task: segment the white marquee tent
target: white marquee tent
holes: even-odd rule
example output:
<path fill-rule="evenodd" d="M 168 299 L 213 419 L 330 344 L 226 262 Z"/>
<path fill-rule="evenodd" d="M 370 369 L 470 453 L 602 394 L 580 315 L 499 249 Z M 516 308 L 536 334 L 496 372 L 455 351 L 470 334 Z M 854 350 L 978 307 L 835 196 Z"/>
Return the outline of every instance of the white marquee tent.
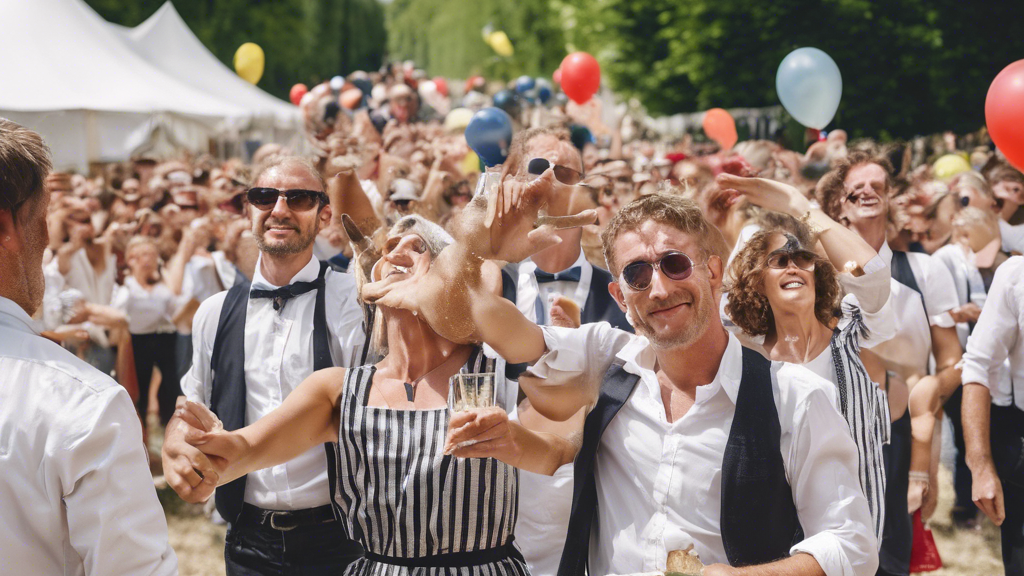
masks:
<path fill-rule="evenodd" d="M 247 126 L 254 114 L 245 104 L 187 84 L 144 59 L 113 28 L 81 0 L 0 0 L 0 22 L 7 24 L 0 38 L 0 115 L 40 132 L 52 149 L 56 168 L 85 170 L 90 162 L 116 161 L 128 158 L 132 150 L 145 143 L 158 127 L 177 144 L 195 150 L 207 150 L 210 138 L 225 126 Z"/>
<path fill-rule="evenodd" d="M 248 129 L 264 130 L 273 129 L 278 141 L 294 137 L 302 127 L 298 108 L 274 97 L 244 80 L 219 60 L 200 42 L 169 0 L 147 20 L 135 28 L 126 28 L 111 23 L 111 28 L 125 39 L 129 46 L 149 63 L 187 85 L 243 107 L 252 114 L 252 122 Z"/>

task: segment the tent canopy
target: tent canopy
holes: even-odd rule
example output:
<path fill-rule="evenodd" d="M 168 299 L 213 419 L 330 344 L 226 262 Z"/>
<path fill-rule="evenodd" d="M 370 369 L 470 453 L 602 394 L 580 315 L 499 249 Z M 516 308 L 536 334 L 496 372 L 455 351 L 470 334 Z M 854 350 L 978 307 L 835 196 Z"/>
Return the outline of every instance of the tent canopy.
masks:
<path fill-rule="evenodd" d="M 173 6 L 172 2 L 168 0 L 162 7 L 143 23 L 132 29 L 111 24 L 112 29 L 124 38 L 131 49 L 150 64 L 191 87 L 240 106 L 254 116 L 272 119 L 276 127 L 286 129 L 297 129 L 300 125 L 299 111 L 297 107 L 276 98 L 242 79 L 213 55 L 194 34 Z"/>

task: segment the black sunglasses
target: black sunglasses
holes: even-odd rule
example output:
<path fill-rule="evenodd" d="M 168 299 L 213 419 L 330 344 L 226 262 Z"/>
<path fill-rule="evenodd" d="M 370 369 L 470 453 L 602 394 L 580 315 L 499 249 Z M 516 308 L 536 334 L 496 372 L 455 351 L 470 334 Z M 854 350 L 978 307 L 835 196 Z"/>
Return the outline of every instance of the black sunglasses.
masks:
<path fill-rule="evenodd" d="M 767 267 L 775 269 L 787 269 L 792 262 L 798 268 L 805 271 L 813 271 L 815 268 L 815 262 L 817 259 L 817 255 L 811 251 L 803 250 L 785 251 L 787 250 L 776 250 L 769 255 L 766 261 Z"/>
<path fill-rule="evenodd" d="M 272 210 L 281 196 L 285 197 L 289 209 L 295 211 L 305 211 L 328 203 L 328 197 L 322 192 L 300 189 L 284 190 L 262 187 L 248 189 L 246 196 L 248 203 L 262 211 Z"/>
<path fill-rule="evenodd" d="M 622 272 L 622 276 L 627 285 L 635 291 L 644 291 L 649 287 L 653 279 L 654 269 L 658 269 L 671 280 L 682 281 L 690 277 L 694 268 L 694 263 L 687 255 L 681 252 L 674 251 L 663 255 L 657 262 L 636 261 L 625 266 Z"/>
<path fill-rule="evenodd" d="M 567 185 L 576 185 L 581 181 L 583 176 L 580 172 L 565 166 L 554 164 L 544 158 L 532 158 L 528 164 L 528 173 L 537 176 L 542 175 L 548 168 L 553 166 L 554 173 L 556 180 Z"/>

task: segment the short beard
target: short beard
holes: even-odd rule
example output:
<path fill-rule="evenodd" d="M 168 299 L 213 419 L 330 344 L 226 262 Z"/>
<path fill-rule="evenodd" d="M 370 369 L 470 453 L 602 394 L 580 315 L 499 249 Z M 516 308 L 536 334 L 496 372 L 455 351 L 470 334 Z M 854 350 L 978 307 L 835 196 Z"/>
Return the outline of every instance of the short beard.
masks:
<path fill-rule="evenodd" d="M 709 286 L 702 284 L 700 288 L 699 303 L 695 301 L 695 318 L 677 333 L 663 336 L 658 335 L 648 323 L 631 316 L 630 318 L 636 333 L 647 338 L 655 348 L 666 349 L 688 346 L 698 339 L 705 331 L 711 319 L 711 314 L 715 312 L 713 295 Z"/>
<path fill-rule="evenodd" d="M 318 232 L 315 226 L 308 231 L 298 230 L 299 236 L 292 241 L 276 244 L 267 243 L 264 236 L 266 232 L 265 226 L 260 228 L 259 233 L 254 235 L 258 249 L 262 253 L 272 256 L 280 256 L 300 254 L 309 248 L 315 241 Z"/>

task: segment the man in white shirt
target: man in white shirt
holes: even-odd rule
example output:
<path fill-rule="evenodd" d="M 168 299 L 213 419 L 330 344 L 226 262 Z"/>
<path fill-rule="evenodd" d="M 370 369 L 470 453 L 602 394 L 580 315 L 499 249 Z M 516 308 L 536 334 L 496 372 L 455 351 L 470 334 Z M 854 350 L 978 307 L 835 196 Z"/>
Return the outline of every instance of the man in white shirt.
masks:
<path fill-rule="evenodd" d="M 718 314 L 724 255 L 715 253 L 714 229 L 691 200 L 654 194 L 631 203 L 613 218 L 604 236 L 605 255 L 617 280 L 608 288 L 637 331 L 636 336 L 597 322 L 575 329 L 536 326 L 505 300 L 478 291 L 470 308 L 475 334 L 508 361 L 535 363 L 519 380 L 534 408 L 545 417 L 561 422 L 583 408 L 589 411 L 575 465 L 573 508 L 559 572 L 561 576 L 665 571 L 668 552 L 693 547 L 705 564 L 704 576 L 798 575 L 871 576 L 877 567 L 877 547 L 868 506 L 858 483 L 856 448 L 835 405 L 834 386 L 800 366 L 772 364 L 754 351 L 745 351 L 723 327 Z M 403 294 L 388 302 L 427 311 L 433 294 Z M 516 235 L 516 214 L 506 214 L 496 235 Z M 445 331 L 444 320 L 424 312 L 436 330 Z M 519 508 L 532 508 L 531 495 L 523 493 Z M 497 238 L 499 245 L 516 238 Z"/>
<path fill-rule="evenodd" d="M 1024 284 L 1021 280 L 1024 269 L 1024 257 L 1017 256 L 1006 261 L 997 270 L 982 313 L 968 341 L 963 363 L 963 401 L 962 412 L 967 463 L 973 474 L 973 500 L 994 523 L 1001 526 L 1004 569 L 1007 576 L 1024 576 L 1024 449 L 1024 339 L 1021 334 L 1024 323 Z M 1010 379 L 1002 378 L 1004 361 L 1009 358 Z"/>
<path fill-rule="evenodd" d="M 176 575 L 177 559 L 168 542 L 166 521 L 152 484 L 142 440 L 142 429 L 129 395 L 117 383 L 57 345 L 41 337 L 30 317 L 39 307 L 44 293 L 42 258 L 46 248 L 49 195 L 42 183 L 51 167 L 49 153 L 38 134 L 0 118 L 0 375 L 0 511 L 0 573 L 18 574 Z"/>
<path fill-rule="evenodd" d="M 333 272 L 313 258 L 313 238 L 329 223 L 331 214 L 322 178 L 310 163 L 295 157 L 279 157 L 258 169 L 247 195 L 260 256 L 251 285 L 242 282 L 202 303 L 193 321 L 193 366 L 180 384 L 187 399 L 209 406 L 230 430 L 251 424 L 274 409 L 313 371 L 332 366 L 357 366 L 363 361 L 364 337 L 355 279 L 350 275 Z M 336 444 L 316 448 L 287 463 L 259 471 L 218 488 L 216 492 L 217 509 L 229 523 L 225 554 L 228 574 L 337 574 L 362 553 L 358 544 L 348 539 L 333 507 Z M 164 471 L 170 485 L 188 502 L 202 501 L 210 497 L 217 479 L 207 458 L 183 441 L 183 428 L 176 419 L 169 422 L 163 452 Z"/>
<path fill-rule="evenodd" d="M 894 338 L 870 348 L 880 357 L 891 375 L 887 384 L 893 417 L 891 440 L 884 450 L 887 465 L 886 522 L 880 556 L 880 574 L 902 576 L 908 575 L 912 529 L 909 514 L 902 514 L 912 496 L 912 508 L 921 508 L 925 520 L 935 508 L 937 485 L 930 486 L 936 477 L 937 464 L 930 461 L 934 422 L 942 405 L 959 386 L 960 373 L 957 367 L 962 351 L 951 311 L 959 306 L 951 273 L 941 262 L 925 254 L 894 251 L 888 245 L 886 234 L 890 216 L 889 201 L 892 167 L 888 160 L 862 151 L 853 151 L 820 181 L 818 188 L 822 209 L 831 217 L 857 232 L 892 268 L 892 308 L 896 314 L 897 332 Z M 909 413 L 899 419 L 903 405 L 896 406 L 894 390 L 888 386 L 897 381 L 912 382 Z M 929 363 L 934 356 L 935 370 L 930 374 Z M 911 437 L 911 416 L 915 422 Z"/>

